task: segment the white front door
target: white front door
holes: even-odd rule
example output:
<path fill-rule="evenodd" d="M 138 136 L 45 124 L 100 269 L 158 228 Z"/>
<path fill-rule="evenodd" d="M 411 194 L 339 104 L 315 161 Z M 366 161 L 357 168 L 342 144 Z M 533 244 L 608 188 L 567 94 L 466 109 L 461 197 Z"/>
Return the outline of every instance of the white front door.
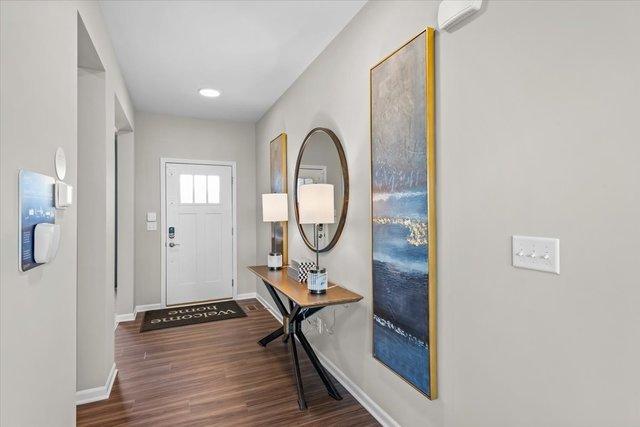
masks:
<path fill-rule="evenodd" d="M 166 189 L 165 194 L 167 220 L 165 233 L 166 237 L 166 304 L 170 305 L 229 298 L 233 296 L 232 280 L 233 274 L 232 170 L 231 166 L 166 163 L 165 172 Z"/>

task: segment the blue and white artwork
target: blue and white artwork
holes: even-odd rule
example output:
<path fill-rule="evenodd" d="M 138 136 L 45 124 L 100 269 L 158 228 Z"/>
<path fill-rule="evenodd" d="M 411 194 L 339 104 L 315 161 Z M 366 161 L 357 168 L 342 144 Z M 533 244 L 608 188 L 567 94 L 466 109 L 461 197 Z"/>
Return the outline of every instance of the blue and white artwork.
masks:
<path fill-rule="evenodd" d="M 429 254 L 428 237 L 429 233 L 428 210 L 435 207 L 428 206 L 427 113 L 426 86 L 427 82 L 426 47 L 426 30 L 371 70 L 372 205 L 373 281 L 373 356 L 427 396 L 431 396 L 429 317 Z"/>
<path fill-rule="evenodd" d="M 19 174 L 20 210 L 20 267 L 22 271 L 27 271 L 41 265 L 35 262 L 34 257 L 34 234 L 35 226 L 40 223 L 55 223 L 54 187 L 56 182 L 52 177 L 26 170 L 21 170 Z"/>

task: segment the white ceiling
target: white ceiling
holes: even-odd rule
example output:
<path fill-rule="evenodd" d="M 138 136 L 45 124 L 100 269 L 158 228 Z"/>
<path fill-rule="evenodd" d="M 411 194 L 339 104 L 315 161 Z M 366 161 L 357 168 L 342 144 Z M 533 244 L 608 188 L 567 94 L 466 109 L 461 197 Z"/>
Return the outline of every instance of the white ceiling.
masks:
<path fill-rule="evenodd" d="M 339 1 L 101 1 L 101 7 L 116 54 L 134 104 L 137 110 L 201 118 L 241 121 L 257 121 L 262 115 L 284 92 L 362 7 L 366 0 Z M 198 88 L 209 87 L 222 91 L 221 97 L 211 99 L 204 98 L 197 94 Z"/>

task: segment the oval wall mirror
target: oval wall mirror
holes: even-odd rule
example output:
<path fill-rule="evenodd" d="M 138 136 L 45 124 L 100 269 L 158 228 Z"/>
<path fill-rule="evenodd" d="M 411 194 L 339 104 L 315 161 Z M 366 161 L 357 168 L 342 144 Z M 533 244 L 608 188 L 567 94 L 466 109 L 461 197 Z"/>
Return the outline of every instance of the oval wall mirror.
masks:
<path fill-rule="evenodd" d="M 333 248 L 339 239 L 345 224 L 349 198 L 349 182 L 348 169 L 345 154 L 341 142 L 334 132 L 326 128 L 315 128 L 308 133 L 304 140 L 296 161 L 294 181 L 294 203 L 296 219 L 300 233 L 307 247 L 315 251 L 313 224 L 299 224 L 298 188 L 303 185 L 310 184 L 325 183 L 334 185 L 334 224 L 320 224 L 318 230 L 318 244 L 320 252 L 326 252 Z"/>

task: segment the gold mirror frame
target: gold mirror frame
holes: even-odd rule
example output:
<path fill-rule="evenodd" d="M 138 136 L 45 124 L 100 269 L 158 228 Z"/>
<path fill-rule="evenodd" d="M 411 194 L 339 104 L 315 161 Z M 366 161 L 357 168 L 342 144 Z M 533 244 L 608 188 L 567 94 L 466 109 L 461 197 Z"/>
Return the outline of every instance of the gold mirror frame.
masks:
<path fill-rule="evenodd" d="M 308 248 L 314 251 L 316 250 L 311 240 L 307 237 L 303 228 L 299 221 L 298 196 L 298 176 L 304 151 L 312 135 L 318 132 L 323 132 L 329 136 L 334 144 L 339 156 L 341 167 L 343 182 L 343 201 L 342 208 L 336 231 L 328 245 L 318 251 L 321 252 L 327 252 L 335 246 L 339 239 L 343 231 L 345 225 L 348 208 L 349 198 L 349 179 L 348 168 L 345 153 L 341 142 L 334 132 L 328 128 L 316 127 L 309 132 L 304 139 L 297 157 L 294 176 L 294 207 L 297 225 L 304 242 Z"/>

